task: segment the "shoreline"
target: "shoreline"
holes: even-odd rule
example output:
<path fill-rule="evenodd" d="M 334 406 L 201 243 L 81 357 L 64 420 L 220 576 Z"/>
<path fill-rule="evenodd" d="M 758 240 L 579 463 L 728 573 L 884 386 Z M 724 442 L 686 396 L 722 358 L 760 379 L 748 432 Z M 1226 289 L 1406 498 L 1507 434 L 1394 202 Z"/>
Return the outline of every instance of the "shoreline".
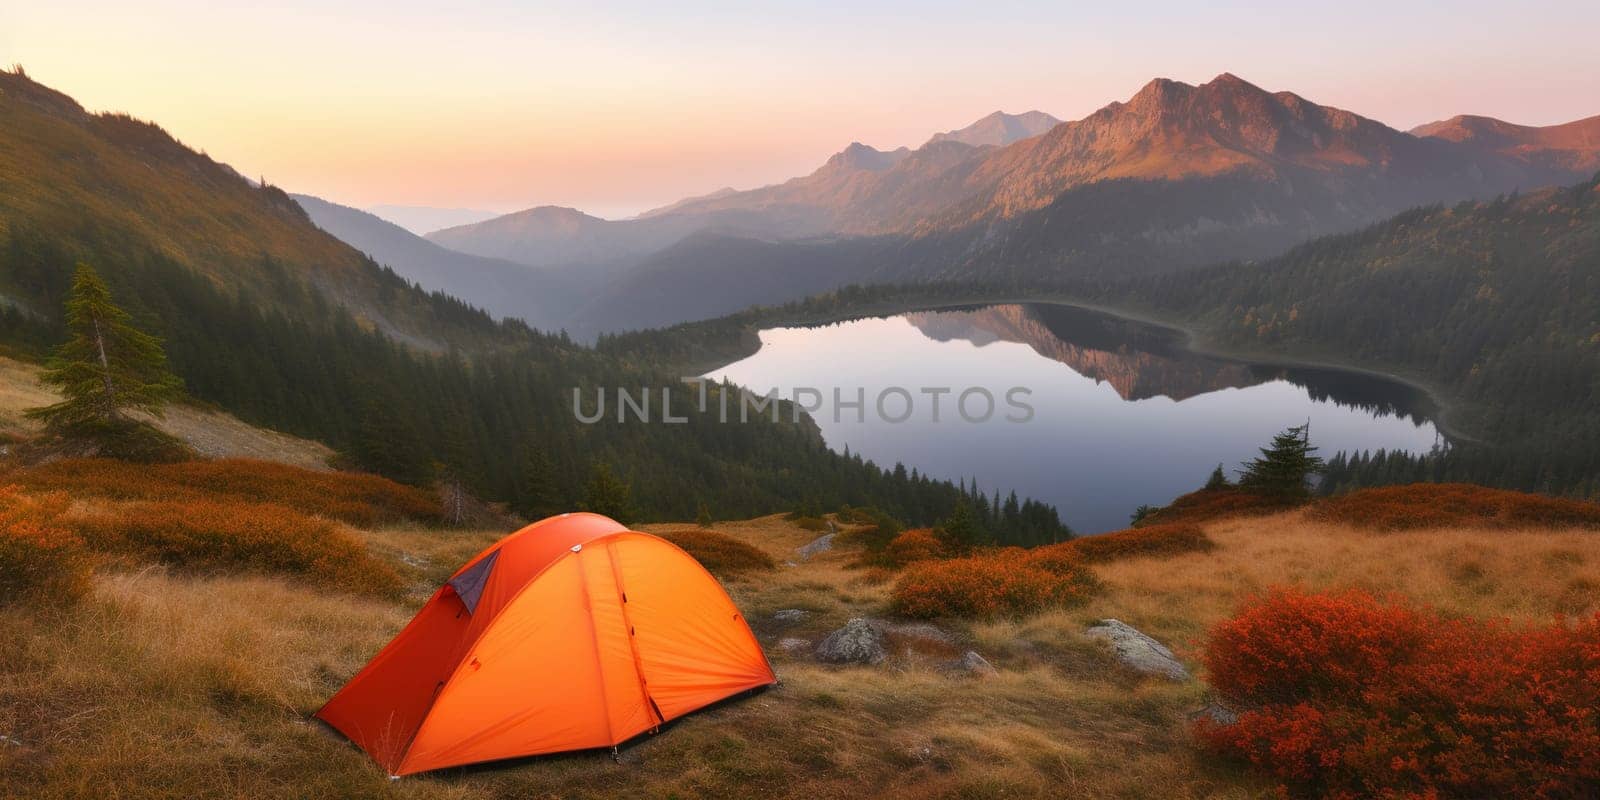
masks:
<path fill-rule="evenodd" d="M 766 329 L 836 324 L 853 320 L 925 311 L 947 310 L 977 306 L 1045 304 L 1075 308 L 1167 330 L 1179 335 L 1181 346 L 1190 353 L 1234 362 L 1271 367 L 1333 370 L 1386 380 L 1420 393 L 1432 408 L 1429 420 L 1442 435 L 1453 442 L 1481 442 L 1479 438 L 1467 434 L 1449 420 L 1461 402 L 1423 378 L 1346 362 L 1335 357 L 1308 356 L 1243 350 L 1218 344 L 1203 330 L 1189 324 L 1162 318 L 1143 312 L 1061 297 L 1033 297 L 974 300 L 933 300 L 925 302 L 889 303 L 875 304 L 848 312 L 803 319 L 772 319 L 745 329 L 756 339 L 756 347 L 747 353 L 709 366 L 697 365 L 696 378 L 724 368 L 760 352 L 759 332 Z"/>

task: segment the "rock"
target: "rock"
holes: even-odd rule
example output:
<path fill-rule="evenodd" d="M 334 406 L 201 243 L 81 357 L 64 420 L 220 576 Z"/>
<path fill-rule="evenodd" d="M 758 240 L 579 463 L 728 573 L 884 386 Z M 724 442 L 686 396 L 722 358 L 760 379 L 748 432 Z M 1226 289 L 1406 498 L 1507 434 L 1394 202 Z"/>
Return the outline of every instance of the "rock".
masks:
<path fill-rule="evenodd" d="M 1143 674 L 1159 676 L 1174 681 L 1186 681 L 1192 679 L 1187 670 L 1166 646 L 1121 621 L 1113 619 L 1103 619 L 1093 625 L 1084 633 L 1087 637 L 1106 640 L 1111 646 L 1117 659 L 1127 667 Z"/>
<path fill-rule="evenodd" d="M 980 678 L 989 678 L 998 675 L 998 670 L 977 652 L 968 650 L 961 658 L 947 664 L 947 670 L 951 672 L 962 673 Z"/>
<path fill-rule="evenodd" d="M 867 622 L 885 636 L 894 636 L 898 638 L 916 640 L 941 645 L 954 645 L 954 639 L 949 633 L 930 623 L 921 622 L 898 623 L 873 619 Z"/>
<path fill-rule="evenodd" d="M 797 551 L 803 561 L 809 560 L 815 554 L 828 551 L 832 549 L 835 534 L 830 533 L 819 537 L 807 544 L 800 547 Z"/>
<path fill-rule="evenodd" d="M 841 628 L 828 635 L 817 647 L 815 653 L 818 660 L 828 663 L 845 664 L 879 664 L 885 659 L 884 637 L 867 619 L 855 618 L 850 620 Z"/>
<path fill-rule="evenodd" d="M 1192 721 L 1204 720 L 1219 726 L 1230 726 L 1236 724 L 1239 718 L 1238 713 L 1216 702 L 1211 702 L 1205 707 L 1190 713 L 1187 718 Z"/>
<path fill-rule="evenodd" d="M 792 654 L 806 650 L 810 648 L 812 644 L 810 640 L 802 638 L 792 637 L 787 637 L 780 639 L 777 643 L 777 648 L 781 651 L 787 654 Z"/>
<path fill-rule="evenodd" d="M 800 609 L 784 609 L 775 612 L 773 615 L 774 622 L 786 625 L 796 624 L 805 620 L 809 615 L 808 611 Z"/>

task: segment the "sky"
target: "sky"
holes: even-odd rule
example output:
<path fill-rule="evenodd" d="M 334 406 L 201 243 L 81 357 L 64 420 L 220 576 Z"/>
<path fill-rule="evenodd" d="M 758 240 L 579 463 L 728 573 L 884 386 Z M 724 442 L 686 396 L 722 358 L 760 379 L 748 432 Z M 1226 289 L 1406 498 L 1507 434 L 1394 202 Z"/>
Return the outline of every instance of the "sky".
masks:
<path fill-rule="evenodd" d="M 1271 90 L 1287 90 L 1403 128 L 1461 113 L 1485 114 L 1524 124 L 1550 124 L 1600 114 L 1600 4 L 1589 0 L 1520 3 L 1347 2 L 1294 8 L 1282 3 L 1048 3 L 986 2 L 620 3 L 370 0 L 264 0 L 247 4 L 196 0 L 0 0 L 0 63 L 19 63 L 34 77 L 97 111 L 122 111 L 157 122 L 186 144 L 282 187 L 359 207 L 388 204 L 511 210 L 553 203 L 615 218 L 727 186 L 751 188 L 809 172 L 853 140 L 884 148 L 920 145 L 934 132 L 960 127 L 994 110 L 1042 110 L 1064 119 L 1080 118 L 1160 76 L 1197 84 L 1228 71 Z"/>

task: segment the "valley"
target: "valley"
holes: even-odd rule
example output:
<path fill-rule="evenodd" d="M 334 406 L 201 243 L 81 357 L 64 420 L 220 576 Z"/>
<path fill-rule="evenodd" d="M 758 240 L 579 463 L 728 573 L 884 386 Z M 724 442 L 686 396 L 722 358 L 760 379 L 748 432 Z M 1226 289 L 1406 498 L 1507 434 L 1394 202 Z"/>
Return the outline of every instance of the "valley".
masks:
<path fill-rule="evenodd" d="M 0 69 L 0 798 L 212 798 L 1245 798 L 1441 800 L 1589 798 L 1600 783 L 1600 145 L 1593 9 L 1277 8 L 874 8 L 413 6 L 114 8 L 21 8 Z"/>

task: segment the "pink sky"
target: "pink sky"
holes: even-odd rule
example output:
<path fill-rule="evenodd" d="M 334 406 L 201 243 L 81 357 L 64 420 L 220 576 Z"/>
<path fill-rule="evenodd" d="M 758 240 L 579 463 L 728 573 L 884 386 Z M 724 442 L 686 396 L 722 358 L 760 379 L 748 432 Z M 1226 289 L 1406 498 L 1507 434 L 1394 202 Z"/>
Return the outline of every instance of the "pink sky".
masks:
<path fill-rule="evenodd" d="M 1446 12 L 1396 2 L 1339 4 L 1305 12 L 1269 6 L 1161 3 L 1084 9 L 1065 4 L 819 3 L 777 11 L 714 3 L 592 5 L 477 0 L 447 11 L 419 2 L 279 2 L 267 9 L 174 0 L 135 4 L 67 1 L 0 10 L 0 62 L 21 62 L 33 76 L 96 110 L 120 110 L 158 122 L 189 145 L 280 186 L 360 207 L 384 203 L 511 210 L 542 204 L 568 205 L 613 218 L 729 185 L 746 189 L 807 172 L 854 139 L 879 147 L 920 144 L 934 131 L 959 127 L 989 112 L 1037 109 L 1071 120 L 1130 95 L 1155 75 L 1197 83 L 1228 70 L 1272 90 L 1285 89 L 1404 128 L 1459 113 L 1488 114 L 1524 124 L 1551 124 L 1600 113 L 1600 3 L 1457 4 Z"/>

